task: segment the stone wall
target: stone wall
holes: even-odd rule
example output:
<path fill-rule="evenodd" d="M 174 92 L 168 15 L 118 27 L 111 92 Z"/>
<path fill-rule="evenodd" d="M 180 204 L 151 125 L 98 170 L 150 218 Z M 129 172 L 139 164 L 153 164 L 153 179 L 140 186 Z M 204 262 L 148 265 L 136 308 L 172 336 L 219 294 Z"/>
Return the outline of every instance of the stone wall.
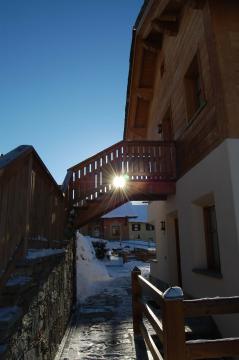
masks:
<path fill-rule="evenodd" d="M 70 316 L 73 303 L 74 295 L 73 281 L 74 277 L 73 260 L 73 243 L 67 246 L 65 255 L 60 258 L 49 272 L 43 279 L 39 276 L 39 285 L 35 294 L 29 303 L 27 311 L 23 317 L 15 333 L 11 338 L 6 358 L 8 360 L 47 360 L 54 359 L 57 350 L 65 331 Z"/>

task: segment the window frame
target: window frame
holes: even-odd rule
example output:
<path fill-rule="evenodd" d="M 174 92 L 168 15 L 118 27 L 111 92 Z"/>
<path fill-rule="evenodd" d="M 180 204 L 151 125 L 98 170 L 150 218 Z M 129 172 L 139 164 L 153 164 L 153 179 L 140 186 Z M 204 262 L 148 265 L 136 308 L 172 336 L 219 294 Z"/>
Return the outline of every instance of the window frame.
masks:
<path fill-rule="evenodd" d="M 207 265 L 207 270 L 217 273 L 221 274 L 221 264 L 220 253 L 218 233 L 217 222 L 216 212 L 215 205 L 211 205 L 209 206 L 204 206 L 203 209 L 204 227 L 206 251 Z M 214 225 L 213 222 L 213 216 L 214 218 Z"/>
<path fill-rule="evenodd" d="M 142 224 L 139 224 L 135 223 L 137 224 L 132 224 L 132 228 L 131 226 L 132 231 L 141 231 L 141 226 L 140 225 Z M 137 227 L 137 229 L 134 228 Z"/>
<path fill-rule="evenodd" d="M 190 63 L 184 76 L 184 81 L 185 99 L 187 118 L 187 123 L 191 123 L 205 105 L 206 102 L 203 79 L 202 76 L 202 71 L 200 57 L 198 50 L 192 58 Z"/>
<path fill-rule="evenodd" d="M 154 231 L 155 229 L 154 225 L 152 224 L 146 223 L 146 231 Z"/>

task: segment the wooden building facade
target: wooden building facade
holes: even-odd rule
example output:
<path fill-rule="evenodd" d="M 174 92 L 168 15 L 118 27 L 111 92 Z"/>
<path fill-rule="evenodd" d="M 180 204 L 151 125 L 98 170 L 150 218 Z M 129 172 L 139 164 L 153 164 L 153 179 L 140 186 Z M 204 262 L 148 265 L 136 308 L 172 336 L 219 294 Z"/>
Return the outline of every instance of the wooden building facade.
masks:
<path fill-rule="evenodd" d="M 167 201 L 156 201 L 151 203 L 149 221 L 155 223 L 157 244 L 157 261 L 151 265 L 151 275 L 169 284 L 182 286 L 185 292 L 194 297 L 239 295 L 239 286 L 236 278 L 239 256 L 239 175 L 238 160 L 239 154 L 239 67 L 239 2 L 232 0 L 180 0 L 150 0 L 145 2 L 134 28 L 131 52 L 124 136 L 124 140 L 153 140 L 174 141 L 176 145 L 177 167 L 176 194 L 168 196 Z M 237 317 L 225 317 L 215 319 L 224 336 L 232 336 L 239 330 Z"/>
<path fill-rule="evenodd" d="M 47 247 L 61 247 L 66 236 L 64 232 L 66 225 L 67 216 L 65 199 L 59 187 L 36 152 L 32 146 L 26 146 L 22 145 L 13 150 L 0 158 L 0 244 L 1 248 L 0 257 L 0 274 L 4 272 L 11 261 L 14 261 L 14 257 L 19 258 L 23 258 L 28 248 Z"/>

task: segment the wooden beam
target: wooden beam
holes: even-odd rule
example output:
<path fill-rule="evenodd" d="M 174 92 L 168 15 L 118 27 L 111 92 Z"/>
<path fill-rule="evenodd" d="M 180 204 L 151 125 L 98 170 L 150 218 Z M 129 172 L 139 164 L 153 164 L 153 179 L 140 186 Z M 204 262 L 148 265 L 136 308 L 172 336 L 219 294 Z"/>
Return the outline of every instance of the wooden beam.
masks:
<path fill-rule="evenodd" d="M 162 43 L 154 40 L 143 39 L 145 40 L 142 40 L 142 44 L 145 49 L 149 51 L 156 52 L 158 52 L 162 47 Z"/>
<path fill-rule="evenodd" d="M 163 303 L 163 294 L 159 289 L 146 279 L 142 276 L 139 276 L 138 279 L 143 292 L 151 297 L 155 300 L 157 304 L 161 306 Z"/>
<path fill-rule="evenodd" d="M 222 298 L 224 297 L 214 298 L 201 299 L 189 300 L 184 300 L 184 310 L 185 316 L 205 316 L 219 314 L 225 314 L 239 313 L 239 296 L 234 296 L 236 297 L 230 297 Z"/>
<path fill-rule="evenodd" d="M 189 359 L 203 359 L 224 357 L 235 356 L 239 355 L 239 338 L 231 338 L 229 339 L 204 340 L 188 341 L 187 340 L 186 345 L 188 356 L 189 354 Z"/>
<path fill-rule="evenodd" d="M 163 22 L 177 22 L 179 17 L 179 13 L 171 12 L 166 12 L 161 15 L 160 14 L 159 20 Z"/>
<path fill-rule="evenodd" d="M 162 344 L 163 342 L 163 329 L 162 322 L 155 314 L 150 307 L 146 304 L 144 304 L 143 311 L 144 309 L 144 314 L 154 329 L 161 342 Z"/>
<path fill-rule="evenodd" d="M 141 274 L 141 272 L 137 267 L 135 268 L 134 268 L 131 274 L 132 290 L 132 306 L 133 320 L 133 324 L 134 334 L 136 335 L 140 335 L 140 326 L 142 323 L 143 316 L 142 311 L 142 307 L 140 302 L 142 294 L 142 293 L 138 278 Z"/>
<path fill-rule="evenodd" d="M 151 88 L 145 88 L 139 87 L 138 89 L 137 87 L 136 93 L 138 98 L 141 98 L 145 100 L 151 101 L 153 97 L 153 89 Z"/>
<path fill-rule="evenodd" d="M 163 358 L 160 353 L 151 336 L 148 332 L 144 324 L 142 323 L 140 326 L 141 333 L 147 346 L 150 351 L 151 355 L 152 356 L 154 360 L 163 360 Z"/>
<path fill-rule="evenodd" d="M 184 314 L 183 307 L 183 301 L 178 299 L 165 299 L 162 312 L 163 328 L 164 342 L 163 340 L 164 356 L 164 360 L 183 360 L 187 359 L 186 353 L 185 334 Z"/>
<path fill-rule="evenodd" d="M 152 21 L 152 27 L 154 31 L 160 32 L 170 36 L 174 36 L 177 35 L 179 26 L 178 25 L 178 21 L 174 22 L 168 21 L 161 21 L 160 19 L 156 19 Z"/>

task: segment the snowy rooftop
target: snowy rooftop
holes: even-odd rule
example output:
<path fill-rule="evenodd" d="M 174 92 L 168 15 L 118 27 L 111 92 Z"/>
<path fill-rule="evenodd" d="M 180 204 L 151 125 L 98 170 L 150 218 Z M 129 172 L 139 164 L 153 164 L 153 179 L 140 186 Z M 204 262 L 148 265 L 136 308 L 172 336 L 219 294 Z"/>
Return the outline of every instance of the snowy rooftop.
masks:
<path fill-rule="evenodd" d="M 129 222 L 147 222 L 147 218 L 148 204 L 140 202 L 128 202 L 106 214 L 106 215 L 102 216 L 102 218 L 112 218 L 125 217 L 129 217 Z"/>

